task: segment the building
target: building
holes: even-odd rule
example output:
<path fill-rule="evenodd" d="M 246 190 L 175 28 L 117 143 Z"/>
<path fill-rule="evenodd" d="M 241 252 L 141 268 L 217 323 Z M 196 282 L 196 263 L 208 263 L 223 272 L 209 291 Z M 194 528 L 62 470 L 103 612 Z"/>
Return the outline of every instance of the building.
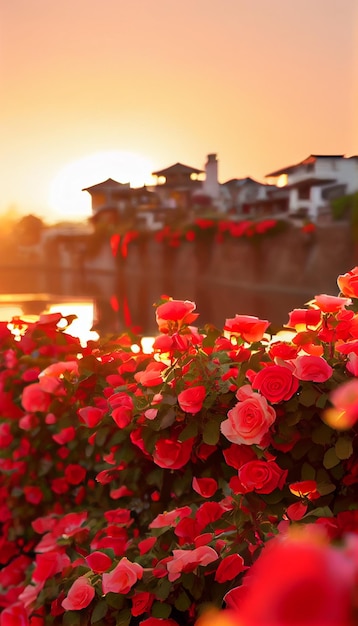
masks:
<path fill-rule="evenodd" d="M 288 193 L 288 211 L 290 216 L 306 217 L 314 221 L 330 212 L 330 200 L 358 191 L 358 156 L 345 157 L 344 155 L 309 155 L 306 159 L 296 164 L 285 167 L 267 174 L 266 178 Z"/>
<path fill-rule="evenodd" d="M 223 210 L 222 187 L 218 180 L 218 163 L 216 154 L 209 154 L 204 170 L 178 163 L 152 173 L 156 180 L 156 184 L 150 187 L 132 188 L 129 183 L 120 183 L 110 178 L 98 184 L 82 189 L 91 195 L 92 207 L 92 223 L 97 224 L 102 222 L 115 225 L 128 221 L 132 222 L 136 227 L 143 227 L 154 230 L 179 213 L 189 215 L 190 211 L 198 212 L 209 209 Z"/>
<path fill-rule="evenodd" d="M 288 193 L 274 185 L 263 184 L 249 177 L 240 179 L 230 179 L 222 185 L 225 195 L 225 201 L 227 210 L 230 214 L 245 217 L 257 217 L 277 215 L 287 211 L 288 207 Z"/>
<path fill-rule="evenodd" d="M 110 224 L 116 225 L 120 222 L 131 221 L 139 225 L 143 224 L 149 228 L 153 228 L 155 224 L 154 216 L 160 207 L 160 199 L 156 193 L 144 186 L 140 188 L 131 188 L 129 183 L 121 183 L 109 178 L 107 180 L 82 190 L 87 192 L 91 195 L 92 207 L 92 222 L 96 224 L 103 222 Z"/>

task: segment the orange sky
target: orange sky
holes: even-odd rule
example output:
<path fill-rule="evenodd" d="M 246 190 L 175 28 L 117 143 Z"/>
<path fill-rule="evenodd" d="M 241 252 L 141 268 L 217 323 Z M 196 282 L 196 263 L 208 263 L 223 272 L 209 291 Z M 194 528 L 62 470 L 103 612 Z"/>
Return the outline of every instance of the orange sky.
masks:
<path fill-rule="evenodd" d="M 263 181 L 268 172 L 302 159 L 311 153 L 358 155 L 358 0 L 151 0 L 0 0 L 0 212 L 15 206 L 19 211 L 59 219 L 61 207 L 51 214 L 50 195 L 55 179 L 62 189 L 62 204 L 68 193 L 68 204 L 62 208 L 64 217 L 76 216 L 62 172 L 71 171 L 72 181 L 81 197 L 80 189 L 111 176 L 121 181 L 126 172 L 104 172 L 86 166 L 88 155 L 130 152 L 147 159 L 149 170 L 160 169 L 177 161 L 202 168 L 209 152 L 218 153 L 220 181 L 249 175 Z M 84 217 L 88 209 L 78 206 Z M 79 170 L 70 165 L 80 161 Z"/>

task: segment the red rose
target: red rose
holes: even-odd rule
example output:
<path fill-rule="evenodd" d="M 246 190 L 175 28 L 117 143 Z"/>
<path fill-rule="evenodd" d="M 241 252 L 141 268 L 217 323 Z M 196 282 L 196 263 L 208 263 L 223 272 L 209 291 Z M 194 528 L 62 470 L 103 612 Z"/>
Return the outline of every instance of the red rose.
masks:
<path fill-rule="evenodd" d="M 51 403 L 51 395 L 44 391 L 39 383 L 33 383 L 24 388 L 22 395 L 22 405 L 25 410 L 31 412 L 47 412 Z"/>
<path fill-rule="evenodd" d="M 228 330 L 231 334 L 237 334 L 245 340 L 245 341 L 250 342 L 260 341 L 270 324 L 270 322 L 266 320 L 260 320 L 258 317 L 246 315 L 240 315 L 236 314 L 234 318 L 230 318 L 225 320 L 224 330 Z"/>
<path fill-rule="evenodd" d="M 199 385 L 186 389 L 178 394 L 178 402 L 181 409 L 185 412 L 193 414 L 197 413 L 201 410 L 206 394 L 206 389 L 204 385 Z"/>
<path fill-rule="evenodd" d="M 133 616 L 138 616 L 144 613 L 148 613 L 153 602 L 155 596 L 149 592 L 145 591 L 134 594 L 136 595 L 131 598 L 132 602 L 132 607 L 131 612 Z"/>
<path fill-rule="evenodd" d="M 111 567 L 112 563 L 112 559 L 106 554 L 100 551 L 94 551 L 88 555 L 85 559 L 87 564 L 93 572 L 98 573 L 102 573 L 106 571 Z"/>
<path fill-rule="evenodd" d="M 65 476 L 68 482 L 73 485 L 77 485 L 81 483 L 84 479 L 86 475 L 86 469 L 78 464 L 69 464 L 65 470 Z"/>
<path fill-rule="evenodd" d="M 238 471 L 238 476 L 240 481 L 246 492 L 254 491 L 261 494 L 267 494 L 272 493 L 276 488 L 283 489 L 287 475 L 287 470 L 283 470 L 277 465 L 275 461 L 269 461 L 253 460 L 243 465 Z"/>
<path fill-rule="evenodd" d="M 216 480 L 212 478 L 199 478 L 193 477 L 192 485 L 193 489 L 203 497 L 206 498 L 212 497 L 215 493 L 217 491 L 218 485 Z"/>
<path fill-rule="evenodd" d="M 221 423 L 221 431 L 228 440 L 234 443 L 248 445 L 257 444 L 259 445 L 275 420 L 276 416 L 275 410 L 267 404 L 266 398 L 257 393 L 251 392 L 251 395 L 242 401 L 237 403 L 228 413 L 228 419 Z"/>
<path fill-rule="evenodd" d="M 289 313 L 289 320 L 287 324 L 288 327 L 293 328 L 297 326 L 309 326 L 316 327 L 320 323 L 321 319 L 321 311 L 316 309 L 295 309 Z"/>
<path fill-rule="evenodd" d="M 247 446 L 243 445 L 232 444 L 229 448 L 223 450 L 224 457 L 227 464 L 236 469 L 238 469 L 244 464 L 248 462 L 257 458 L 255 453 L 253 449 Z"/>
<path fill-rule="evenodd" d="M 163 468 L 178 469 L 184 466 L 188 462 L 190 458 L 194 440 L 193 437 L 183 442 L 178 441 L 174 441 L 170 439 L 160 439 L 155 445 L 155 450 L 153 454 L 153 459 L 156 464 Z"/>
<path fill-rule="evenodd" d="M 215 580 L 220 583 L 222 583 L 233 580 L 239 573 L 243 572 L 247 568 L 244 564 L 244 560 L 241 555 L 237 554 L 233 554 L 223 558 L 217 569 L 215 576 Z"/>
<path fill-rule="evenodd" d="M 77 411 L 80 421 L 80 422 L 84 424 L 90 428 L 94 428 L 98 425 L 105 413 L 105 411 L 99 408 L 90 406 L 87 406 L 82 408 Z"/>
<path fill-rule="evenodd" d="M 14 604 L 3 609 L 1 613 L 0 622 L 1 626 L 27 626 L 29 623 L 28 614 L 23 604 Z"/>
<path fill-rule="evenodd" d="M 197 319 L 198 314 L 193 313 L 196 307 L 195 303 L 190 301 L 174 300 L 170 300 L 157 307 L 156 313 L 156 319 L 160 332 L 168 333 L 168 332 L 173 330 L 177 331 L 181 326 L 190 324 Z"/>
<path fill-rule="evenodd" d="M 338 548 L 325 544 L 320 536 L 317 538 L 317 529 L 312 525 L 302 533 L 269 541 L 244 580 L 238 604 L 238 612 L 240 623 L 261 626 L 268 623 L 282 626 L 292 624 L 310 626 L 352 626 L 352 609 L 355 587 L 355 566 L 352 560 Z M 225 597 L 231 607 L 230 597 Z"/>
<path fill-rule="evenodd" d="M 291 370 L 287 367 L 278 365 L 272 365 L 264 368 L 257 373 L 252 382 L 252 387 L 260 392 L 266 399 L 272 403 L 279 403 L 290 399 L 296 392 L 299 386 L 297 378 L 293 377 Z"/>
<path fill-rule="evenodd" d="M 292 346 L 288 343 L 280 341 L 276 342 L 272 343 L 269 349 L 269 355 L 272 360 L 279 359 L 284 360 L 290 360 L 296 358 L 298 350 L 298 347 Z"/>

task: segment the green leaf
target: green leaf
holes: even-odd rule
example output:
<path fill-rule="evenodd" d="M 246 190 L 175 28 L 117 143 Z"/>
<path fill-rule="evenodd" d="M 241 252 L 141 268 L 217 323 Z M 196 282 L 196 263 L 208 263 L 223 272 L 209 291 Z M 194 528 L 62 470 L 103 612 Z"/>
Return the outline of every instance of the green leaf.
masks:
<path fill-rule="evenodd" d="M 109 429 L 110 428 L 106 427 L 98 430 L 96 436 L 96 445 L 100 447 L 102 447 L 104 444 L 106 440 L 109 433 Z"/>
<path fill-rule="evenodd" d="M 125 609 L 121 611 L 120 612 L 117 617 L 116 626 L 129 626 L 131 619 L 131 613 L 130 609 Z"/>
<path fill-rule="evenodd" d="M 316 476 L 316 472 L 314 468 L 309 463 L 305 462 L 304 462 L 302 466 L 301 473 L 301 480 L 315 480 Z"/>
<path fill-rule="evenodd" d="M 107 594 L 106 595 L 106 601 L 109 606 L 113 608 L 118 609 L 122 608 L 124 603 L 124 596 L 111 592 Z"/>
<path fill-rule="evenodd" d="M 103 601 L 100 601 L 96 604 L 91 617 L 91 624 L 94 624 L 104 618 L 107 613 L 108 609 L 108 605 L 106 601 L 102 600 Z"/>
<path fill-rule="evenodd" d="M 180 434 L 179 439 L 180 442 L 183 442 L 191 438 L 197 437 L 196 436 L 198 432 L 198 424 L 196 420 L 192 419 L 186 426 Z"/>
<path fill-rule="evenodd" d="M 353 453 L 353 447 L 352 440 L 346 436 L 342 436 L 337 439 L 335 446 L 335 453 L 339 459 L 344 460 L 350 458 Z"/>
<path fill-rule="evenodd" d="M 189 609 L 191 605 L 191 600 L 184 590 L 182 591 L 176 599 L 175 602 L 175 608 L 180 611 L 183 612 Z"/>
<path fill-rule="evenodd" d="M 161 602 L 155 602 L 152 606 L 151 612 L 153 616 L 153 617 L 166 619 L 170 616 L 171 612 L 171 606 L 168 604 Z"/>
<path fill-rule="evenodd" d="M 340 463 L 340 459 L 337 457 L 336 452 L 334 447 L 328 449 L 325 453 L 323 460 L 323 464 L 326 469 L 329 469 L 334 467 Z"/>
<path fill-rule="evenodd" d="M 316 401 L 316 407 L 322 409 L 324 409 L 325 408 L 328 401 L 328 395 L 326 394 L 321 394 Z"/>
<path fill-rule="evenodd" d="M 220 436 L 220 420 L 208 420 L 204 427 L 203 436 L 203 440 L 205 444 L 211 445 L 215 445 L 218 443 Z"/>
<path fill-rule="evenodd" d="M 321 482 L 317 483 L 317 490 L 321 496 L 324 496 L 329 494 L 336 490 L 336 486 L 334 484 L 327 481 L 328 482 Z"/>
<path fill-rule="evenodd" d="M 333 514 L 331 510 L 328 506 L 323 506 L 325 507 L 319 507 L 307 513 L 306 517 L 313 516 L 318 518 L 319 517 L 333 517 Z"/>
<path fill-rule="evenodd" d="M 312 443 L 311 439 L 307 439 L 305 440 L 299 440 L 292 450 L 291 454 L 293 458 L 293 459 L 298 460 L 305 456 L 311 447 Z"/>
<path fill-rule="evenodd" d="M 326 424 L 322 423 L 321 425 L 316 428 L 312 431 L 312 439 L 313 443 L 319 444 L 322 445 L 326 445 L 330 443 L 331 442 L 332 434 L 332 429 L 327 426 Z"/>
<path fill-rule="evenodd" d="M 62 619 L 63 626 L 80 626 L 81 622 L 81 617 L 78 611 L 66 611 L 63 616 L 63 621 Z"/>
<path fill-rule="evenodd" d="M 343 464 L 341 462 L 340 464 L 332 468 L 330 471 L 331 476 L 336 480 L 340 481 L 343 477 L 345 473 L 345 469 Z"/>
<path fill-rule="evenodd" d="M 299 394 L 299 400 L 300 404 L 306 407 L 309 407 L 315 405 L 316 401 L 317 394 L 316 393 L 312 388 L 307 388 L 302 390 Z"/>
<path fill-rule="evenodd" d="M 170 593 L 172 589 L 172 583 L 166 578 L 161 578 L 163 579 L 159 579 L 156 588 L 155 593 L 156 597 L 160 600 L 165 600 L 168 596 Z"/>

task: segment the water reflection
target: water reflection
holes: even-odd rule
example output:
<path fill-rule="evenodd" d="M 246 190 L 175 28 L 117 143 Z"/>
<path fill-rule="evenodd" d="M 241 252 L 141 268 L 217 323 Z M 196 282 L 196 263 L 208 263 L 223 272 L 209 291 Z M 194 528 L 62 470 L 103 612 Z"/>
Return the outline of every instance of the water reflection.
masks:
<path fill-rule="evenodd" d="M 218 327 L 222 327 L 227 317 L 232 317 L 237 313 L 256 315 L 272 322 L 274 330 L 286 323 L 289 310 L 300 307 L 313 296 L 308 293 L 261 289 L 244 287 L 229 281 L 225 284 L 215 282 L 215 277 L 206 277 L 198 278 L 178 274 L 173 281 L 167 273 L 159 277 L 148 277 L 145 272 L 131 273 L 120 270 L 115 273 L 88 273 L 72 271 L 52 272 L 17 268 L 15 269 L 0 270 L 0 316 L 3 321 L 9 320 L 12 316 L 37 316 L 42 313 L 60 311 L 64 315 L 76 314 L 78 318 L 70 331 L 84 339 L 95 338 L 93 331 L 103 334 L 118 334 L 129 328 L 135 332 L 148 336 L 156 335 L 156 328 L 153 304 L 165 293 L 177 299 L 187 299 L 195 301 L 200 315 L 198 322 L 202 327 L 205 323 L 211 323 Z"/>

